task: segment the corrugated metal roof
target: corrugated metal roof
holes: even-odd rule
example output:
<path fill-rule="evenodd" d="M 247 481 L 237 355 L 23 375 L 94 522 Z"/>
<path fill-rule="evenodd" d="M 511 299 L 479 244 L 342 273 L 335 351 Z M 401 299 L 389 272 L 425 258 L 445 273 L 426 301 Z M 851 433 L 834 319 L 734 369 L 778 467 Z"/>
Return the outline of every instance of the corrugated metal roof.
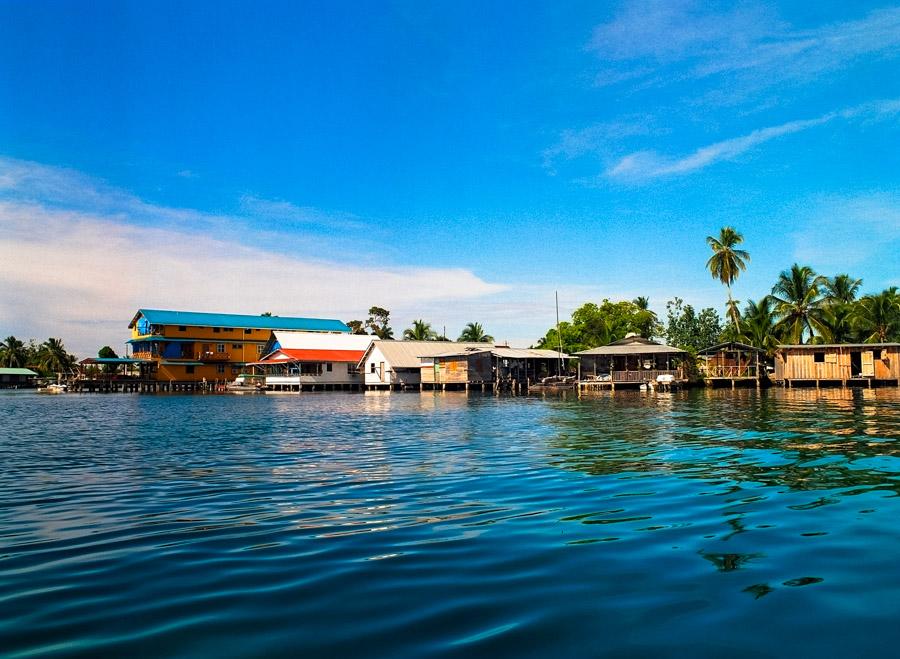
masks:
<path fill-rule="evenodd" d="M 314 333 L 304 332 L 280 331 L 276 330 L 273 333 L 280 348 L 285 349 L 349 350 L 364 351 L 368 348 L 374 337 L 367 335 Z"/>
<path fill-rule="evenodd" d="M 364 351 L 358 350 L 335 350 L 313 349 L 279 349 L 254 364 L 259 365 L 266 365 L 284 363 L 290 361 L 321 362 L 345 362 L 357 364 L 363 356 Z"/>
<path fill-rule="evenodd" d="M 823 348 L 873 348 L 900 347 L 900 343 L 888 342 L 883 343 L 853 343 L 831 344 L 804 344 L 800 345 L 792 344 L 782 344 L 777 347 L 780 349 L 798 349 L 819 350 Z"/>
<path fill-rule="evenodd" d="M 575 355 L 580 356 L 611 355 L 631 355 L 654 354 L 676 354 L 685 353 L 685 351 L 680 349 L 665 345 L 653 343 L 632 343 L 621 345 L 609 345 L 575 353 Z"/>
<path fill-rule="evenodd" d="M 499 347 L 484 347 L 480 349 L 454 350 L 432 355 L 433 357 L 440 358 L 463 356 L 474 354 L 481 354 L 488 353 L 499 358 L 512 359 L 566 359 L 570 357 L 567 354 L 549 350 L 526 349 L 501 346 Z"/>
<path fill-rule="evenodd" d="M 754 352 L 764 352 L 763 350 L 745 343 L 737 342 L 731 341 L 733 342 L 726 342 L 707 347 L 697 352 L 698 355 L 707 355 L 716 353 L 723 349 L 728 348 L 739 350 Z"/>
<path fill-rule="evenodd" d="M 31 370 L 26 368 L 4 367 L 0 367 L 0 375 L 8 375 L 31 376 L 37 376 L 37 373 Z"/>
<path fill-rule="evenodd" d="M 294 330 L 324 332 L 336 332 L 349 333 L 350 329 L 342 321 L 333 319 L 245 315 L 237 314 L 215 313 L 146 309 L 140 309 L 129 324 L 129 328 L 134 327 L 139 317 L 144 316 L 151 324 L 162 325 L 171 325 L 225 327 L 280 330 Z"/>
<path fill-rule="evenodd" d="M 392 369 L 404 368 L 415 369 L 421 366 L 420 357 L 428 358 L 452 350 L 460 351 L 468 348 L 489 349 L 493 346 L 488 343 L 429 341 L 405 341 L 383 340 L 378 339 L 373 341 L 366 354 L 376 347 L 382 353 Z"/>

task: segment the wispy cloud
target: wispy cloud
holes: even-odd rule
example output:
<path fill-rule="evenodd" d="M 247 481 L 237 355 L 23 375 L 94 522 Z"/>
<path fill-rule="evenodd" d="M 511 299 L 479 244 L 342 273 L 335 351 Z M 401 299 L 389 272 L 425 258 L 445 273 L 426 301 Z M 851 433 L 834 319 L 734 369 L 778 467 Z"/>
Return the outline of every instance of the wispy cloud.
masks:
<path fill-rule="evenodd" d="M 867 58 L 897 57 L 900 44 L 900 8 L 893 7 L 874 10 L 862 17 L 805 29 L 795 29 L 767 8 L 742 5 L 730 10 L 717 12 L 698 2 L 670 0 L 649 0 L 627 4 L 613 20 L 595 28 L 589 47 L 605 64 L 598 77 L 598 84 L 634 83 L 640 85 L 651 78 L 658 85 L 686 79 L 701 79 L 723 76 L 727 77 L 727 91 L 718 95 L 720 101 L 736 100 L 747 93 L 787 82 L 795 83 L 819 80 L 823 73 L 839 70 Z"/>
<path fill-rule="evenodd" d="M 628 138 L 655 135 L 662 133 L 654 118 L 648 115 L 633 115 L 623 117 L 616 121 L 599 123 L 576 130 L 566 130 L 561 133 L 557 142 L 543 151 L 543 167 L 552 174 L 556 173 L 557 162 L 571 160 L 589 154 L 600 156 L 609 156 L 614 148 Z"/>
<path fill-rule="evenodd" d="M 347 213 L 325 212 L 316 208 L 299 206 L 287 201 L 263 199 L 254 195 L 247 194 L 242 196 L 240 200 L 240 211 L 244 214 L 274 222 L 283 227 L 303 227 L 318 226 L 333 229 L 358 229 L 363 228 L 367 225 L 360 217 Z"/>
<path fill-rule="evenodd" d="M 733 159 L 765 143 L 780 137 L 803 131 L 826 124 L 836 119 L 854 120 L 865 119 L 873 121 L 895 116 L 900 110 L 900 99 L 889 99 L 869 103 L 826 114 L 812 119 L 797 120 L 755 130 L 746 135 L 717 142 L 697 149 L 687 155 L 676 157 L 662 155 L 655 151 L 649 150 L 634 152 L 619 159 L 603 173 L 605 177 L 623 182 L 638 183 L 663 177 L 685 175 L 702 169 L 720 161 Z"/>

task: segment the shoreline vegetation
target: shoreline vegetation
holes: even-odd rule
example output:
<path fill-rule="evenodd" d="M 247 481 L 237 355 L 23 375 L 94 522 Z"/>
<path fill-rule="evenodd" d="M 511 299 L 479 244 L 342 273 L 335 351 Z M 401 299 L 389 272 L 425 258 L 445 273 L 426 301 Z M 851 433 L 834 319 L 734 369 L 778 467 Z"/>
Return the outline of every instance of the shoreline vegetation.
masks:
<path fill-rule="evenodd" d="M 660 320 L 645 296 L 629 300 L 604 299 L 599 303 L 586 301 L 571 314 L 571 318 L 551 327 L 532 347 L 570 354 L 610 344 L 633 334 L 649 339 L 658 339 L 688 352 L 694 362 L 699 350 L 724 342 L 736 341 L 761 349 L 770 359 L 779 345 L 900 342 L 900 292 L 896 286 L 861 295 L 863 280 L 842 272 L 829 278 L 798 262 L 780 273 L 770 292 L 757 299 L 748 299 L 742 308 L 732 294 L 732 286 L 750 262 L 750 253 L 740 248 L 745 238 L 734 227 L 723 227 L 718 235 L 705 238 L 712 252 L 706 266 L 711 276 L 727 287 L 724 319 L 713 306 L 697 310 L 678 296 L 666 302 L 666 320 Z M 0 367 L 29 368 L 45 378 L 72 373 L 79 359 L 67 350 L 62 339 L 52 337 L 39 344 L 34 338 L 24 342 L 11 335 L 0 341 Z M 365 321 L 355 319 L 346 322 L 352 333 L 387 340 L 395 339 L 388 309 L 372 305 Z M 440 333 L 421 317 L 402 333 L 402 340 L 449 341 L 445 326 Z M 469 322 L 456 341 L 493 343 L 494 339 L 479 322 Z M 111 359 L 118 356 L 110 346 L 103 346 L 96 356 Z M 118 365 L 90 366 L 108 373 Z"/>

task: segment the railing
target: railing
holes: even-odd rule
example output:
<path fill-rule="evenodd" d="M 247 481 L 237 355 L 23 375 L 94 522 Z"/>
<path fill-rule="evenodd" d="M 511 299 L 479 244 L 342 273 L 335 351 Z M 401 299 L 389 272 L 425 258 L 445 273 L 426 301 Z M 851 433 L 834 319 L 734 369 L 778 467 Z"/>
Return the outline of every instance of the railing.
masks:
<path fill-rule="evenodd" d="M 658 376 L 663 375 L 670 375 L 677 379 L 683 379 L 683 371 L 680 369 L 664 370 L 649 370 L 627 371 L 613 371 L 611 375 L 611 382 L 618 382 L 637 383 L 657 380 Z"/>
<path fill-rule="evenodd" d="M 757 376 L 757 369 L 756 365 L 708 365 L 704 370 L 705 377 L 712 378 L 738 378 L 745 377 L 752 378 Z"/>
<path fill-rule="evenodd" d="M 197 353 L 196 361 L 207 362 L 225 362 L 230 361 L 230 354 L 217 352 L 206 351 L 206 352 Z"/>

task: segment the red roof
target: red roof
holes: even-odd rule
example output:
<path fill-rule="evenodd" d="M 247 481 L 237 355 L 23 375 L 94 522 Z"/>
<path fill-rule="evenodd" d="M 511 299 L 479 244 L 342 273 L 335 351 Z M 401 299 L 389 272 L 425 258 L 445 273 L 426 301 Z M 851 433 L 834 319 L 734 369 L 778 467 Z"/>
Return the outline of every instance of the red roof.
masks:
<path fill-rule="evenodd" d="M 279 349 L 271 358 L 255 363 L 260 364 L 276 364 L 288 361 L 331 362 L 341 362 L 358 363 L 366 351 L 350 350 L 305 349 Z M 277 358 L 281 355 L 288 357 L 286 358 Z"/>

